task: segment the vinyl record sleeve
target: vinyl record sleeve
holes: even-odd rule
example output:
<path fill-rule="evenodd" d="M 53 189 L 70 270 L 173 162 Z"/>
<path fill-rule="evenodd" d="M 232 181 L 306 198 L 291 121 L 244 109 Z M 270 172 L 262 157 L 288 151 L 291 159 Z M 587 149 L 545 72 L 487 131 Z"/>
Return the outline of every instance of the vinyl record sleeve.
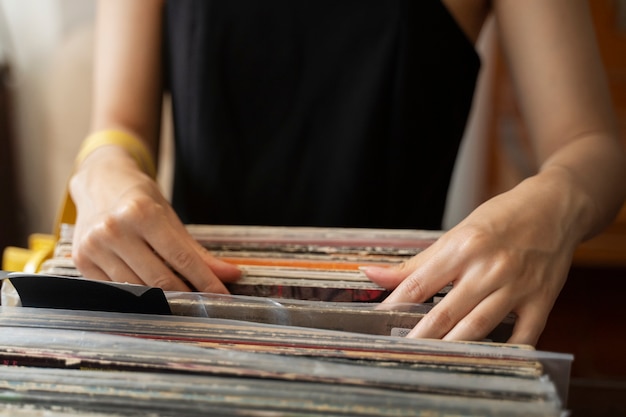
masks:
<path fill-rule="evenodd" d="M 172 314 L 166 315 L 143 312 L 91 311 L 87 309 L 8 307 L 22 302 L 10 285 L 11 276 L 4 280 L 0 310 L 0 415 L 22 416 L 32 412 L 47 416 L 123 417 L 144 415 L 159 416 L 416 416 L 427 417 L 472 416 L 564 416 L 572 355 L 538 351 L 528 346 L 504 344 L 513 329 L 514 317 L 507 317 L 484 342 L 452 342 L 398 337 L 417 323 L 450 289 L 446 287 L 424 304 L 380 305 L 388 292 L 369 281 L 358 267 L 366 265 L 390 266 L 411 258 L 439 239 L 441 231 L 259 227 L 187 225 L 193 237 L 216 256 L 241 267 L 244 278 L 230 286 L 231 295 L 197 293 L 161 292 Z M 40 279 L 49 274 L 82 279 L 70 258 L 72 227 L 64 224 L 53 258 L 45 263 Z"/>

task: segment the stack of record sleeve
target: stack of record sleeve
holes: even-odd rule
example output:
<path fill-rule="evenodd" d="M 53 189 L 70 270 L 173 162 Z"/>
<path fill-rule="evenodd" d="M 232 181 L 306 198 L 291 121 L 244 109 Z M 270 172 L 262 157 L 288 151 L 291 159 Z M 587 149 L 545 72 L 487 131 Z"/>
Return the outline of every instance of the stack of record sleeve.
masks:
<path fill-rule="evenodd" d="M 216 257 L 235 264 L 243 271 L 242 279 L 227 285 L 231 295 L 226 297 L 208 294 L 190 293 L 167 293 L 172 313 L 179 315 L 228 318 L 272 324 L 291 325 L 385 335 L 405 335 L 433 305 L 445 295 L 450 287 L 445 287 L 431 299 L 419 304 L 379 305 L 390 292 L 369 280 L 359 268 L 366 265 L 389 266 L 403 262 L 427 248 L 441 236 L 441 231 L 294 227 L 189 225 L 189 233 Z M 58 276 L 81 277 L 71 258 L 73 226 L 61 225 L 61 238 L 57 244 L 53 258 L 44 263 L 42 272 Z M 491 341 L 504 342 L 510 337 L 514 323 L 514 316 L 509 316 L 486 338 Z"/>
<path fill-rule="evenodd" d="M 412 328 L 446 290 L 425 304 L 381 306 L 386 291 L 368 282 L 358 267 L 367 264 L 392 265 L 418 253 L 438 238 L 439 232 L 354 229 L 282 228 L 225 226 L 187 226 L 194 237 L 220 258 L 240 265 L 245 277 L 231 288 L 232 295 L 165 292 L 116 283 L 115 290 L 127 292 L 134 306 L 147 300 L 165 305 L 165 310 L 125 310 L 121 307 L 107 308 L 98 298 L 112 298 L 108 284 L 84 280 L 70 261 L 71 229 L 68 225 L 53 258 L 46 263 L 43 274 L 10 274 L 3 280 L 0 330 L 0 416 L 425 416 L 564 416 L 572 355 L 538 351 L 531 347 L 501 343 L 509 336 L 514 318 L 505 321 L 484 342 L 453 342 L 401 338 L 406 330 Z M 56 288 L 61 288 L 70 295 L 55 304 Z"/>
<path fill-rule="evenodd" d="M 562 416 L 563 383 L 567 383 L 570 356 L 538 351 L 523 346 L 489 343 L 469 343 L 420 340 L 209 318 L 19 307 L 0 307 L 0 409 L 9 414 L 19 411 L 41 412 L 33 415 L 120 416 L 193 416 L 206 415 L 295 416 Z"/>

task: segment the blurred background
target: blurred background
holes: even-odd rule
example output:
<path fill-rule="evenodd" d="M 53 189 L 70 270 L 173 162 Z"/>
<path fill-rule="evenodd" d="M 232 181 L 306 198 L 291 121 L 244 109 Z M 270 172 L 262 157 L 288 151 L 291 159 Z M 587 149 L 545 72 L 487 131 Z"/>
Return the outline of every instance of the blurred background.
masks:
<path fill-rule="evenodd" d="M 24 246 L 28 234 L 35 232 L 50 233 L 57 209 L 79 145 L 88 131 L 91 96 L 91 50 L 95 0 L 0 0 L 0 62 L 4 70 L 2 79 L 1 150 L 3 163 L 2 182 L 2 216 L 0 220 L 0 244 Z"/>
<path fill-rule="evenodd" d="M 80 144 L 88 133 L 90 120 L 93 28 L 95 0 L 0 0 L 0 250 L 9 245 L 25 247 L 30 233 L 50 233 Z M 622 210 L 620 216 L 602 235 L 580 246 L 568 281 L 556 305 L 537 348 L 575 354 L 570 392 L 570 406 L 575 416 L 626 416 L 626 311 L 623 301 L 626 290 L 626 210 Z M 534 170 L 528 149 L 523 121 L 519 117 L 507 70 L 501 57 L 495 29 L 488 23 L 479 41 L 478 48 L 483 64 L 470 121 L 459 157 L 449 195 L 445 220 L 446 228 L 452 226 L 486 198 L 509 188 Z M 625 145 L 626 131 L 626 0 L 589 0 L 597 35 Z M 171 132 L 166 100 L 164 116 L 164 148 L 159 179 L 167 195 L 170 186 L 171 168 Z"/>
<path fill-rule="evenodd" d="M 96 0 L 0 0 L 0 63 L 3 69 L 0 118 L 3 122 L 0 137 L 3 167 L 0 193 L 5 203 L 0 218 L 0 252 L 6 245 L 24 246 L 30 233 L 51 233 L 79 145 L 89 132 L 91 106 L 93 41 Z M 171 134 L 169 118 L 164 117 L 164 149 L 159 178 L 166 192 L 169 193 L 171 170 Z"/>
<path fill-rule="evenodd" d="M 3 126 L 0 136 L 3 171 L 0 194 L 5 202 L 10 201 L 0 212 L 0 250 L 8 245 L 24 246 L 29 233 L 50 233 L 79 144 L 88 133 L 91 102 L 92 47 L 95 0 L 0 0 L 0 62 L 6 70 L 3 79 L 3 104 L 0 110 Z M 448 226 L 456 223 L 483 199 L 484 189 L 486 133 L 489 83 L 481 81 L 471 125 L 455 175 L 454 186 L 450 193 L 446 222 Z M 170 188 L 171 134 L 166 99 L 164 123 L 164 148 L 159 179 L 166 193 Z M 487 28 L 479 43 L 479 49 L 486 58 L 493 46 L 493 30 Z M 485 60 L 482 73 L 489 72 L 489 60 Z"/>

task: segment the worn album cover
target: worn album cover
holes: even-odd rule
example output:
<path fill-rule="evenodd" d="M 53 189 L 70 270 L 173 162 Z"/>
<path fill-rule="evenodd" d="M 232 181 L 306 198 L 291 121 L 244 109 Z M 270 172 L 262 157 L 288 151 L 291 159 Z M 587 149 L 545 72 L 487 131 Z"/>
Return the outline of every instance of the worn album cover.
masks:
<path fill-rule="evenodd" d="M 89 412 L 103 412 L 107 415 L 136 415 L 137 409 L 155 415 L 199 415 L 200 410 L 212 410 L 219 415 L 260 415 L 271 411 L 279 415 L 299 415 L 548 416 L 559 416 L 562 410 L 557 381 L 563 375 L 549 374 L 545 370 L 572 361 L 568 356 L 543 353 L 523 346 L 417 340 L 225 320 L 174 316 L 42 309 L 19 307 L 1 307 L 0 312 L 0 356 L 3 379 L 0 383 L 0 405 L 28 404 L 45 409 L 64 407 Z"/>
<path fill-rule="evenodd" d="M 241 267 L 244 277 L 229 287 L 230 295 L 172 292 L 122 285 L 102 289 L 98 284 L 83 279 L 71 261 L 71 226 L 64 225 L 54 255 L 39 274 L 11 274 L 3 278 L 0 322 L 0 416 L 90 417 L 181 416 L 281 416 L 564 417 L 572 355 L 536 351 L 533 347 L 505 344 L 515 319 L 508 316 L 484 342 L 451 342 L 400 337 L 417 323 L 450 288 L 445 288 L 426 304 L 380 305 L 388 292 L 369 281 L 358 267 L 366 265 L 393 265 L 411 257 L 428 247 L 440 236 L 440 232 L 396 230 L 251 227 L 190 225 L 189 233 L 216 256 Z M 125 303 L 105 303 L 119 290 Z M 141 312 L 132 310 L 140 301 L 146 303 Z"/>

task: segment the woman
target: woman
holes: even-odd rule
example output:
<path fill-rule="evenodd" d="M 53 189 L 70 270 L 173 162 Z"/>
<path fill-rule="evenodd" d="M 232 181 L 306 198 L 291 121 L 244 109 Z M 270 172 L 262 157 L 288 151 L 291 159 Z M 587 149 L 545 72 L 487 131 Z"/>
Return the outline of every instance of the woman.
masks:
<path fill-rule="evenodd" d="M 565 280 L 576 246 L 611 222 L 625 197 L 618 179 L 624 176 L 624 159 L 585 0 L 525 0 L 330 1 L 240 0 L 225 2 L 193 0 L 128 2 L 124 0 L 105 0 L 99 7 L 92 139 L 81 155 L 69 189 L 78 209 L 73 254 L 78 269 L 89 278 L 150 284 L 170 290 L 190 290 L 172 269 L 199 291 L 226 292 L 222 283 L 238 279 L 238 269 L 212 258 L 185 231 L 183 223 L 209 223 L 371 227 L 439 228 L 452 166 L 468 113 L 479 61 L 473 46 L 489 13 L 494 15 L 540 170 L 511 190 L 484 203 L 429 248 L 398 268 L 365 268 L 370 279 L 394 291 L 385 302 L 421 302 L 452 281 L 453 289 L 413 330 L 408 336 L 451 339 L 482 339 L 510 312 L 518 316 L 510 342 L 535 344 Z M 172 93 L 177 146 L 173 209 L 148 174 L 146 148 L 156 153 L 163 86 Z"/>

